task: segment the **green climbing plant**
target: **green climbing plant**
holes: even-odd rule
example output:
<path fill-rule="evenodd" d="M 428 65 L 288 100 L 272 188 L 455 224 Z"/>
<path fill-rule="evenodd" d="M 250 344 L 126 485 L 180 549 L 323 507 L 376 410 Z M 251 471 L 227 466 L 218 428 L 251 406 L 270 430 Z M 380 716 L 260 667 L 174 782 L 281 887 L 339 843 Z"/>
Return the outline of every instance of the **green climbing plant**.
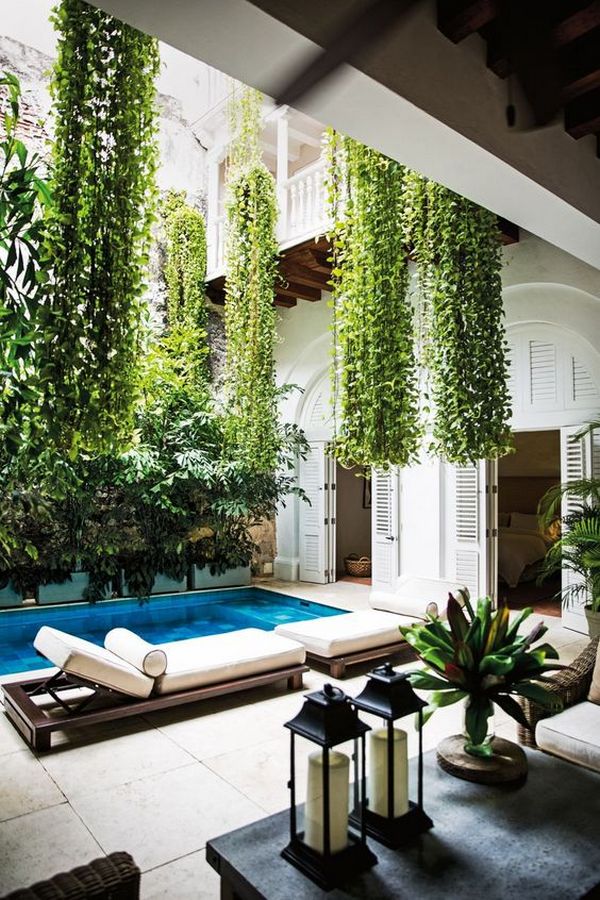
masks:
<path fill-rule="evenodd" d="M 328 131 L 327 150 L 329 162 L 328 193 L 330 213 L 333 222 L 332 245 L 333 267 L 332 271 L 334 352 L 332 379 L 336 404 L 339 409 L 334 451 L 341 463 L 379 466 L 408 465 L 415 457 L 420 440 L 418 386 L 413 337 L 413 315 L 408 295 L 408 251 L 402 228 L 404 167 L 357 141 Z"/>
<path fill-rule="evenodd" d="M 183 364 L 192 359 L 196 368 L 195 377 L 200 381 L 208 379 L 207 360 L 209 351 L 207 330 L 208 314 L 205 296 L 205 286 L 207 254 L 205 221 L 200 211 L 187 203 L 183 193 L 171 191 L 167 195 L 161 208 L 166 240 L 166 256 L 164 273 L 167 289 L 167 313 L 168 339 L 178 350 L 177 354 Z"/>
<path fill-rule="evenodd" d="M 225 430 L 228 450 L 257 472 L 270 472 L 277 466 L 278 434 L 278 393 L 275 380 L 274 349 L 276 337 L 276 314 L 273 304 L 277 271 L 278 246 L 276 237 L 277 203 L 273 177 L 262 162 L 259 144 L 261 95 L 248 88 L 240 98 L 233 98 L 230 113 L 234 138 L 231 151 L 228 179 L 225 311 L 226 351 L 225 392 L 228 417 Z"/>
<path fill-rule="evenodd" d="M 50 443 L 73 456 L 79 449 L 105 449 L 130 437 L 135 400 L 139 387 L 139 359 L 144 285 L 155 199 L 156 139 L 155 80 L 159 67 L 158 42 L 81 0 L 61 0 L 52 17 L 58 34 L 58 54 L 52 85 L 55 136 L 52 159 L 55 206 L 47 220 L 46 259 L 53 272 L 42 322 L 38 375 L 43 397 L 42 411 Z"/>
<path fill-rule="evenodd" d="M 24 409 L 34 404 L 37 398 L 31 383 L 31 374 L 42 291 L 40 262 L 43 239 L 43 213 L 51 208 L 52 199 L 45 177 L 43 163 L 37 154 L 31 152 L 18 137 L 21 101 L 20 81 L 12 73 L 0 73 L 0 110 L 3 114 L 0 124 L 0 434 L 2 445 L 0 452 L 0 467 L 4 462 L 4 456 L 16 453 L 29 433 L 27 417 L 22 414 Z"/>
<path fill-rule="evenodd" d="M 501 248 L 496 215 L 443 187 L 411 172 L 405 182 L 404 236 L 412 246 L 418 268 L 426 331 L 421 362 L 428 371 L 432 417 L 431 426 L 431 450 L 453 464 L 466 465 L 481 459 L 491 459 L 510 452 L 510 396 L 507 383 L 508 365 L 507 344 L 504 332 L 501 277 Z"/>

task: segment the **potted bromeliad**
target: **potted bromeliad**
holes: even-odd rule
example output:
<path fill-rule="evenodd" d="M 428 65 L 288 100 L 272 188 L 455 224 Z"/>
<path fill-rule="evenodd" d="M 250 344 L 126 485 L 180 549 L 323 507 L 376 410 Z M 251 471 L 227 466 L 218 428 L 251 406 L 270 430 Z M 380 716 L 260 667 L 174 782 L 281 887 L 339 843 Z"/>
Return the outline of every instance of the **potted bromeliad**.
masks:
<path fill-rule="evenodd" d="M 436 617 L 431 617 L 427 622 L 400 628 L 402 632 L 427 667 L 410 675 L 414 687 L 432 692 L 425 714 L 425 721 L 439 708 L 463 701 L 465 706 L 463 749 L 468 756 L 489 759 L 494 756 L 494 736 L 489 725 L 496 705 L 518 722 L 528 726 L 517 697 L 525 697 L 550 709 L 556 706 L 556 697 L 544 688 L 548 670 L 559 668 L 557 651 L 550 645 L 537 643 L 548 629 L 541 622 L 527 635 L 519 635 L 519 627 L 532 612 L 531 608 L 524 609 L 510 624 L 508 607 L 504 606 L 493 612 L 490 598 L 479 599 L 475 610 L 468 597 L 462 594 L 463 605 L 450 594 L 447 609 L 447 623 Z"/>

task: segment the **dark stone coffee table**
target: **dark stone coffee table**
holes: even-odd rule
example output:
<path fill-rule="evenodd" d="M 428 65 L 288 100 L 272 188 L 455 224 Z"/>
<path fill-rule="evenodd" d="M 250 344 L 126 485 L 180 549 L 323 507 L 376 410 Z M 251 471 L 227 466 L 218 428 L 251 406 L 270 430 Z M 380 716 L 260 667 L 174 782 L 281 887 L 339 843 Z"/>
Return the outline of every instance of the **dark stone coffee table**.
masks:
<path fill-rule="evenodd" d="M 221 876 L 222 900 L 312 900 L 316 898 L 369 898 L 373 900 L 455 900 L 572 900 L 600 898 L 600 775 L 535 751 L 528 751 L 529 773 L 526 783 L 519 787 L 477 785 L 452 777 L 437 766 L 434 752 L 426 754 L 424 770 L 425 808 L 433 820 L 435 828 L 397 852 L 370 841 L 379 861 L 373 869 L 327 895 L 279 855 L 288 840 L 289 813 L 282 812 L 208 842 L 206 859 Z"/>

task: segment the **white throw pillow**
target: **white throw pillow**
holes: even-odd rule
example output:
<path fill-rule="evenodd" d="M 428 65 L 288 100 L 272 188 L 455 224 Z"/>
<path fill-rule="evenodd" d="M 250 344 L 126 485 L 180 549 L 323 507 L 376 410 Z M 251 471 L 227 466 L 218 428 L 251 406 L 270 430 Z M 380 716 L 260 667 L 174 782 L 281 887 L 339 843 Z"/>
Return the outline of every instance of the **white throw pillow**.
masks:
<path fill-rule="evenodd" d="M 167 657 L 165 651 L 152 645 L 130 630 L 123 628 L 115 628 L 107 633 L 104 643 L 106 649 L 128 662 L 145 674 L 155 678 L 164 674 L 167 667 Z"/>
<path fill-rule="evenodd" d="M 539 532 L 540 530 L 538 516 L 534 514 L 525 514 L 513 512 L 510 516 L 510 529 L 518 529 Z"/>

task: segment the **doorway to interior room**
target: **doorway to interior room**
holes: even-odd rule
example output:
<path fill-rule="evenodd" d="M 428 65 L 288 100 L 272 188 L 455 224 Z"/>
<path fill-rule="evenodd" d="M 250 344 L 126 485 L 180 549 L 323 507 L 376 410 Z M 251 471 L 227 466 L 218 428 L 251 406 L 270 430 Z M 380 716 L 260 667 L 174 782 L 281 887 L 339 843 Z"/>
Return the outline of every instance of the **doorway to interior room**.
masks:
<path fill-rule="evenodd" d="M 367 476 L 363 467 L 357 466 L 346 468 L 336 463 L 336 580 L 342 580 L 371 585 L 371 480 Z"/>
<path fill-rule="evenodd" d="M 515 452 L 500 459 L 498 465 L 498 598 L 507 602 L 511 609 L 521 609 L 530 605 L 537 612 L 557 617 L 561 616 L 561 604 L 558 595 L 561 585 L 560 573 L 541 583 L 537 583 L 541 563 L 552 541 L 559 536 L 551 529 L 544 533 L 540 530 L 537 515 L 538 503 L 548 489 L 561 482 L 561 469 L 560 430 L 551 430 L 521 431 L 514 433 Z"/>

